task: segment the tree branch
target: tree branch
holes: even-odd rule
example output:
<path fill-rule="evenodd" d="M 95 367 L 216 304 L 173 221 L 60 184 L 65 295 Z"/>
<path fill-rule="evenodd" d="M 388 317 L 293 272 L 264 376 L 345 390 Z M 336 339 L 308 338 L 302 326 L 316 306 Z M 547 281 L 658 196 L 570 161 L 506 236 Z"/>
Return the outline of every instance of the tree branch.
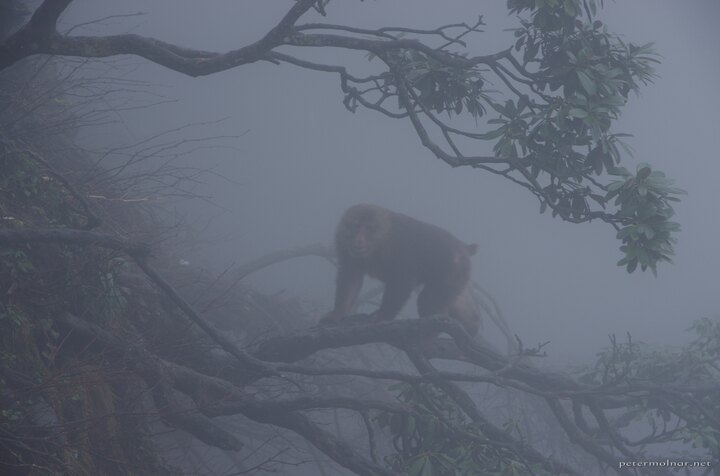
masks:
<path fill-rule="evenodd" d="M 163 66 L 190 76 L 198 76 L 207 75 L 264 59 L 266 53 L 284 42 L 292 32 L 292 27 L 303 14 L 312 7 L 318 0 L 298 0 L 283 17 L 278 24 L 259 40 L 247 46 L 222 54 L 185 48 L 155 39 L 132 34 L 127 34 L 101 37 L 85 36 L 61 36 L 55 28 L 57 18 L 72 0 L 46 0 L 36 11 L 32 18 L 26 25 L 0 45 L 0 70 L 4 69 L 23 58 L 38 54 L 89 57 L 107 57 L 125 54 L 136 55 Z"/>
<path fill-rule="evenodd" d="M 136 346 L 131 347 L 112 334 L 93 324 L 71 315 L 63 315 L 59 320 L 70 331 L 73 337 L 83 339 L 87 347 L 112 359 L 129 364 L 144 377 L 150 388 L 158 384 L 171 385 L 189 395 L 203 405 L 191 410 L 211 416 L 216 416 L 240 413 L 251 420 L 288 429 L 302 436 L 339 464 L 360 475 L 375 476 L 392 476 L 396 473 L 367 460 L 348 444 L 320 428 L 297 410 L 319 408 L 351 408 L 363 411 L 367 409 L 378 408 L 388 411 L 409 412 L 406 408 L 396 404 L 344 398 L 304 398 L 281 401 L 260 401 L 247 396 L 241 390 L 218 378 L 205 375 L 183 366 L 163 360 Z M 187 410 L 177 411 L 177 406 L 172 405 L 166 417 L 168 423 L 184 430 L 213 446 L 226 445 L 233 446 L 233 440 L 225 440 L 229 436 L 207 419 Z M 209 402 L 206 396 L 209 392 L 225 403 Z M 168 390 L 165 386 L 162 391 L 167 394 Z M 164 394 L 159 402 L 164 403 Z"/>
<path fill-rule="evenodd" d="M 44 0 L 42 4 L 38 7 L 28 23 L 31 27 L 39 32 L 43 32 L 46 34 L 50 34 L 55 31 L 58 18 L 65 11 L 72 1 L 73 0 Z"/>
<path fill-rule="evenodd" d="M 262 376 L 276 375 L 275 370 L 270 366 L 247 354 L 224 335 L 216 329 L 193 309 L 191 305 L 184 300 L 171 285 L 160 276 L 147 262 L 150 251 L 147 245 L 128 241 L 109 235 L 94 232 L 63 229 L 0 229 L 0 244 L 13 245 L 19 245 L 39 242 L 44 243 L 57 242 L 74 245 L 95 245 L 125 252 L 130 255 L 138 266 L 183 312 L 192 321 L 223 349 L 244 364 L 249 372 Z"/>

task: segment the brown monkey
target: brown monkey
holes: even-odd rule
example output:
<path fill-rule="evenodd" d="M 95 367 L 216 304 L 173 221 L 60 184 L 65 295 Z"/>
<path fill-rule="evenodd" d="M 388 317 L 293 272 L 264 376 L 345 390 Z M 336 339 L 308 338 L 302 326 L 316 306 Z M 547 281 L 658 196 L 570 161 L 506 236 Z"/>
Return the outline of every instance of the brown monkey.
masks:
<path fill-rule="evenodd" d="M 417 299 L 418 312 L 420 317 L 438 314 L 447 314 L 460 321 L 470 334 L 476 334 L 480 324 L 480 317 L 468 284 L 471 266 L 470 257 L 477 251 L 477 245 L 465 244 L 446 231 L 438 227 L 374 205 L 360 204 L 347 210 L 338 224 L 335 239 L 338 267 L 334 309 L 321 322 L 339 318 L 351 312 L 361 288 L 365 274 L 383 281 L 385 288 L 380 307 L 372 316 L 379 321 L 395 319 L 415 288 L 424 286 Z"/>

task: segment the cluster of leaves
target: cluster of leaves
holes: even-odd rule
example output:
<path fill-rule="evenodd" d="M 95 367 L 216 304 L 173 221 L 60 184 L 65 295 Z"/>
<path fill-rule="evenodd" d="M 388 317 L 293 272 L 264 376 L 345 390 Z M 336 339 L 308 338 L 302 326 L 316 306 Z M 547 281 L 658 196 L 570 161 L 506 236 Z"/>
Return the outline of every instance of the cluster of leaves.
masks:
<path fill-rule="evenodd" d="M 90 313 L 99 321 L 107 322 L 122 316 L 128 308 L 128 300 L 126 295 L 129 291 L 120 285 L 117 278 L 117 274 L 124 265 L 124 259 L 117 257 L 106 262 L 98 263 L 98 267 L 88 274 L 95 278 L 92 286 L 79 286 L 78 300 L 80 306 Z"/>
<path fill-rule="evenodd" d="M 612 347 L 601 352 L 594 368 L 583 373 L 581 379 L 584 383 L 603 385 L 624 381 L 640 380 L 658 383 L 671 383 L 679 385 L 692 385 L 700 383 L 720 383 L 720 318 L 703 318 L 694 322 L 690 329 L 696 335 L 693 341 L 683 348 L 663 348 L 635 342 L 630 339 L 625 343 L 615 342 Z"/>
<path fill-rule="evenodd" d="M 682 348 L 669 348 L 634 342 L 630 338 L 624 343 L 613 341 L 613 346 L 600 353 L 594 366 L 581 372 L 579 381 L 592 385 L 646 385 L 650 382 L 659 387 L 650 397 L 639 399 L 637 404 L 628 406 L 616 420 L 617 426 L 624 426 L 634 422 L 643 422 L 653 433 L 645 440 L 647 444 L 672 441 L 683 443 L 685 449 L 696 448 L 716 459 L 720 456 L 720 426 L 717 419 L 708 415 L 720 415 L 720 402 L 717 389 L 720 385 L 720 319 L 704 318 L 695 322 L 691 327 L 696 336 L 690 344 Z M 665 384 L 675 388 L 683 386 L 691 387 L 704 386 L 708 389 L 704 395 L 688 397 L 673 389 L 661 390 Z"/>
<path fill-rule="evenodd" d="M 449 116 L 453 114 L 458 115 L 465 110 L 476 119 L 486 114 L 485 104 L 491 102 L 488 92 L 484 89 L 485 81 L 480 71 L 474 68 L 466 69 L 455 68 L 446 66 L 436 60 L 414 50 L 401 50 L 399 54 L 402 58 L 394 58 L 393 62 L 398 64 L 405 80 L 409 82 L 416 94 L 417 100 L 425 109 L 439 113 L 446 112 Z"/>
<path fill-rule="evenodd" d="M 36 269 L 35 268 L 25 252 L 10 248 L 0 247 L 0 269 L 8 276 L 12 276 L 16 277 L 20 275 L 27 276 Z"/>
<path fill-rule="evenodd" d="M 397 384 L 391 388 L 397 392 L 398 399 L 413 410 L 412 414 L 382 413 L 375 419 L 380 427 L 388 429 L 391 434 L 395 452 L 386 458 L 389 465 L 397 472 L 411 476 L 427 476 L 498 475 L 549 474 L 534 465 L 530 468 L 509 449 L 486 438 L 479 427 L 468 419 L 464 414 L 443 391 L 430 384 L 415 385 Z"/>
<path fill-rule="evenodd" d="M 0 169 L 4 170 L 0 178 L 0 191 L 6 195 L 6 200 L 27 203 L 31 200 L 38 198 L 45 191 L 43 175 L 39 173 L 38 166 L 28 159 L 17 155 L 13 156 L 4 150 L 4 154 L 0 155 Z"/>
<path fill-rule="evenodd" d="M 539 198 L 542 212 L 551 207 L 553 216 L 576 222 L 601 219 L 619 228 L 624 256 L 620 262 L 630 273 L 638 268 L 655 272 L 657 263 L 670 260 L 673 250 L 673 234 L 680 228 L 669 220 L 672 215 L 671 203 L 681 191 L 669 186 L 670 182 L 659 171 L 647 172 L 647 166 L 638 167 L 638 176 L 632 177 L 619 167 L 623 155 L 633 155 L 623 140 L 630 135 L 612 131 L 611 126 L 619 116 L 631 92 L 652 81 L 657 58 L 650 44 L 636 46 L 609 32 L 603 22 L 596 20 L 597 0 L 507 0 L 509 12 L 519 16 L 520 26 L 514 30 L 515 40 L 513 51 L 475 61 L 467 56 L 455 54 L 454 60 L 445 63 L 427 52 L 413 49 L 403 49 L 387 54 L 384 59 L 400 72 L 412 98 L 427 113 L 446 113 L 449 117 L 466 112 L 475 119 L 485 116 L 489 131 L 463 133 L 467 138 L 494 141 L 494 157 L 505 160 L 511 168 L 501 172 L 507 176 L 511 171 L 520 175 L 519 180 Z M 498 101 L 496 91 L 489 90 L 488 70 L 499 77 L 509 93 L 509 99 Z M 618 194 L 614 178 L 621 175 L 626 183 Z M 446 138 L 458 130 L 440 125 Z M 514 70 L 500 63 L 509 60 Z"/>
<path fill-rule="evenodd" d="M 536 112 L 520 118 L 528 122 L 522 125 L 527 133 L 517 138 L 504 132 L 498 144 L 516 140 L 531 163 L 531 173 L 536 180 L 542 171 L 551 178 L 543 190 L 544 196 L 556 204 L 552 213 L 580 219 L 590 213 L 589 198 L 605 209 L 612 198 L 617 211 L 613 216 L 614 222 L 624 225 L 618 234 L 624 256 L 619 263 L 631 273 L 638 267 L 655 271 L 657 262 L 669 261 L 673 251 L 671 234 L 679 230 L 679 226 L 669 220 L 673 213 L 670 203 L 681 190 L 670 187 L 670 181 L 661 173 L 641 164 L 635 177 L 617 164 L 622 160 L 619 146 L 630 152 L 621 140 L 627 134 L 613 134 L 610 129 L 613 120 L 617 118 L 630 93 L 653 79 L 653 64 L 657 62 L 650 45 L 637 46 L 623 42 L 619 37 L 609 34 L 602 22 L 592 19 L 596 12 L 596 3 L 592 0 L 509 0 L 508 7 L 515 13 L 532 10 L 531 19 L 522 21 L 522 27 L 516 30 L 516 50 L 522 50 L 524 67 L 534 68 L 532 89 L 547 101 L 536 105 Z M 606 174 L 623 177 L 624 181 L 602 184 L 592 179 Z M 503 114 L 507 128 L 518 121 L 517 115 Z"/>
<path fill-rule="evenodd" d="M 4 171 L 0 176 L 0 192 L 3 196 L 0 202 L 0 220 L 4 226 L 25 225 L 39 223 L 47 223 L 53 225 L 79 227 L 85 219 L 74 206 L 66 190 L 52 178 L 43 167 L 31 157 L 30 153 L 7 147 L 7 143 L 0 138 L 0 170 Z"/>
<path fill-rule="evenodd" d="M 643 271 L 649 267 L 655 274 L 657 261 L 669 261 L 672 254 L 673 232 L 680 230 L 680 224 L 670 221 L 675 211 L 667 202 L 678 201 L 677 195 L 684 193 L 682 190 L 672 187 L 672 181 L 661 172 L 655 171 L 647 164 L 639 164 L 635 176 L 622 167 L 611 169 L 611 173 L 623 178 L 608 185 L 607 200 L 615 198 L 615 203 L 619 208 L 619 215 L 628 218 L 630 223 L 619 230 L 617 236 L 623 243 L 621 249 L 626 256 L 617 263 L 621 266 L 626 266 L 628 272 L 633 272 L 639 264 Z"/>

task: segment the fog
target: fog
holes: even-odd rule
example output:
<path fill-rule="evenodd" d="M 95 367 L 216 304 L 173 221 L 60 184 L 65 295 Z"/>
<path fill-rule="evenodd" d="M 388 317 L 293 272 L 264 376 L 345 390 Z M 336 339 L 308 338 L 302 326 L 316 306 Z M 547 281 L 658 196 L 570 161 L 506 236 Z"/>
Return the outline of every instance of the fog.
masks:
<path fill-rule="evenodd" d="M 158 132 L 194 122 L 223 121 L 197 128 L 192 134 L 241 136 L 221 143 L 233 146 L 196 151 L 186 162 L 215 168 L 195 192 L 212 196 L 212 202 L 177 202 L 178 211 L 203 230 L 207 243 L 187 259 L 218 272 L 269 252 L 309 243 L 330 243 L 337 219 L 345 208 L 357 202 L 375 203 L 442 226 L 465 241 L 479 243 L 480 251 L 474 259 L 474 279 L 497 299 L 512 329 L 529 345 L 547 340 L 550 363 L 587 361 L 608 342 L 608 334 L 632 334 L 635 340 L 674 345 L 686 341 L 685 331 L 695 318 L 716 314 L 720 306 L 716 275 L 720 265 L 716 244 L 720 238 L 715 179 L 720 170 L 716 155 L 720 96 L 715 90 L 720 71 L 720 32 L 716 27 L 720 6 L 715 0 L 688 2 L 637 0 L 630 2 L 606 2 L 602 17 L 610 29 L 637 44 L 652 42 L 662 57 L 657 79 L 630 102 L 613 130 L 631 133 L 635 157 L 626 157 L 623 165 L 634 171 L 637 162 L 647 162 L 667 173 L 688 194 L 676 208 L 681 226 L 674 264 L 660 264 L 657 279 L 650 272 L 629 274 L 615 264 L 621 257 L 613 228 L 601 223 L 574 225 L 538 213 L 539 205 L 530 194 L 506 180 L 475 170 L 448 167 L 423 148 L 409 123 L 363 110 L 353 114 L 344 109 L 337 76 L 266 63 L 251 64 L 204 78 L 188 78 L 136 58 L 126 59 L 122 75 L 160 85 L 155 89 L 175 101 L 152 108 L 117 113 L 120 124 L 82 132 L 80 140 L 93 147 L 140 140 Z M 139 33 L 201 50 L 226 51 L 258 39 L 285 13 L 289 2 L 235 1 L 84 1 L 75 1 L 62 21 L 65 27 L 109 15 L 145 12 L 143 16 L 113 19 L 84 29 L 83 34 Z M 424 28 L 474 19 L 481 13 L 487 22 L 486 33 L 472 43 L 472 54 L 496 52 L 510 44 L 512 34 L 502 30 L 516 23 L 506 12 L 503 1 L 399 1 L 330 2 L 325 20 L 315 13 L 302 20 L 365 26 L 402 26 Z M 333 269 L 321 260 L 307 258 L 277 266 L 250 278 L 255 286 L 270 293 L 280 291 L 316 303 L 319 309 L 328 308 L 333 290 Z M 303 55 L 365 69 L 373 66 L 362 54 L 317 50 Z"/>

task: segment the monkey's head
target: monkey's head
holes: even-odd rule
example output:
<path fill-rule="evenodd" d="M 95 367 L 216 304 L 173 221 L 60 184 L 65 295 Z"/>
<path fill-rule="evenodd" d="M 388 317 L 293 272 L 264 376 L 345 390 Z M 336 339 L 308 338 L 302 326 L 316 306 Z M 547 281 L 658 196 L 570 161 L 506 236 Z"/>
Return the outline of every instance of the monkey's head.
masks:
<path fill-rule="evenodd" d="M 391 212 L 378 206 L 361 204 L 350 207 L 343 216 L 338 226 L 336 236 L 336 244 L 339 252 L 343 252 L 355 259 L 366 259 L 373 256 L 377 250 L 388 238 L 391 226 Z"/>

